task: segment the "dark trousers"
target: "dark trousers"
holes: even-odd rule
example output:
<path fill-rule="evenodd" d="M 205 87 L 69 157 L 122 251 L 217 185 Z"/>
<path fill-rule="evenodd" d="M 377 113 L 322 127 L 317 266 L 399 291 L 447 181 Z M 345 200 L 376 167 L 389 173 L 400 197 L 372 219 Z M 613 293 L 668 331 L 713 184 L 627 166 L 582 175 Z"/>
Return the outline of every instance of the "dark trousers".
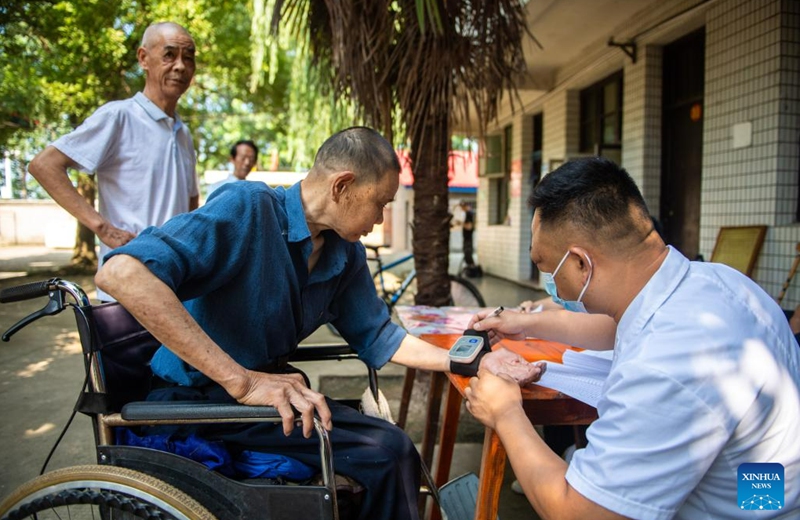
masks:
<path fill-rule="evenodd" d="M 335 473 L 347 476 L 361 484 L 366 490 L 361 507 L 360 519 L 367 520 L 391 519 L 404 520 L 415 520 L 419 518 L 417 504 L 421 473 L 419 456 L 410 438 L 400 429 L 387 421 L 366 416 L 351 408 L 327 399 L 333 418 L 333 429 L 330 433 Z M 183 426 L 179 433 L 195 433 L 208 440 L 223 440 L 231 451 L 248 450 L 280 454 L 292 457 L 314 468 L 320 468 L 318 439 L 314 433 L 310 439 L 305 438 L 297 427 L 289 437 L 284 436 L 281 423 L 259 423 L 253 424 L 196 425 L 189 431 Z M 171 387 L 158 388 L 150 393 L 147 400 L 198 400 L 231 401 L 230 397 L 217 384 L 201 388 Z"/>
<path fill-rule="evenodd" d="M 462 244 L 463 253 L 464 257 L 464 261 L 467 266 L 471 266 L 475 265 L 473 257 L 473 230 L 464 230 L 462 234 L 463 241 Z"/>

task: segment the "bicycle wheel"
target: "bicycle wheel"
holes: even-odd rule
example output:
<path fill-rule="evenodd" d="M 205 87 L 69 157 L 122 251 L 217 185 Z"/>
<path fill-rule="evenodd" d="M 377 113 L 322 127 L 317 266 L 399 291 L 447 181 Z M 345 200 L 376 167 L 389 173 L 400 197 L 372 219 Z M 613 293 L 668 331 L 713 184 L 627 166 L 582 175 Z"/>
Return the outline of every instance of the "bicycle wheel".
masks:
<path fill-rule="evenodd" d="M 70 519 L 113 520 L 147 518 L 145 519 L 215 520 L 214 516 L 198 502 L 178 489 L 162 481 L 140 472 L 120 467 L 92 465 L 65 468 L 47 473 L 22 485 L 0 504 L 0 520 L 13 520 L 29 518 L 40 519 Z"/>
<path fill-rule="evenodd" d="M 450 275 L 451 298 L 453 306 L 466 307 L 486 307 L 485 302 L 480 292 L 472 283 L 465 279 L 454 275 Z"/>
<path fill-rule="evenodd" d="M 449 275 L 451 294 L 449 305 L 463 307 L 486 307 L 485 302 L 480 292 L 472 283 L 465 279 L 454 275 Z M 414 305 L 417 291 L 417 282 L 415 278 L 409 285 L 397 301 L 395 305 Z"/>

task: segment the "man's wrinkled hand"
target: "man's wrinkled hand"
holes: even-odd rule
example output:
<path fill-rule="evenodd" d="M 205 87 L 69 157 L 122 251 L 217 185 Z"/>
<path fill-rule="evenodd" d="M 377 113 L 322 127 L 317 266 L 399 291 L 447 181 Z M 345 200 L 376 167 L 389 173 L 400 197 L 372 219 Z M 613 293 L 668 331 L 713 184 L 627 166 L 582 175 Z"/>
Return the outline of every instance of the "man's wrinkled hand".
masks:
<path fill-rule="evenodd" d="M 521 356 L 504 348 L 500 348 L 486 355 L 481 359 L 480 369 L 499 376 L 505 376 L 510 378 L 517 382 L 520 386 L 524 386 L 530 383 L 538 381 L 544 373 L 546 369 L 546 363 L 543 362 L 531 363 L 527 361 Z"/>
<path fill-rule="evenodd" d="M 240 390 L 231 394 L 239 403 L 254 406 L 274 406 L 282 417 L 283 429 L 286 436 L 290 435 L 294 427 L 295 415 L 294 410 L 298 411 L 301 416 L 304 437 L 310 438 L 313 428 L 314 413 L 317 413 L 324 427 L 328 430 L 332 430 L 331 412 L 323 395 L 308 388 L 301 374 L 268 374 L 249 370 L 247 380 Z"/>
<path fill-rule="evenodd" d="M 111 248 L 116 248 L 126 244 L 136 237 L 136 235 L 128 231 L 123 230 L 114 226 L 109 223 L 106 223 L 98 229 L 96 234 L 101 241 L 102 242 Z"/>

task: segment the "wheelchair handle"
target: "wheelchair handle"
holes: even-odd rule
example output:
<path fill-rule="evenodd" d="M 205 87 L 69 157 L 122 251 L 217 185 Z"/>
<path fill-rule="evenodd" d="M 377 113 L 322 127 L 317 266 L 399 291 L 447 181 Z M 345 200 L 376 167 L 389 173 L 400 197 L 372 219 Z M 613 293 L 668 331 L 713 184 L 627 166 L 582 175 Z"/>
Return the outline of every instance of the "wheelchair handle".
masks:
<path fill-rule="evenodd" d="M 33 282 L 0 290 L 0 303 L 9 303 L 21 301 L 49 295 L 51 291 L 58 290 L 70 294 L 75 300 L 78 305 L 83 306 L 90 305 L 90 301 L 82 288 L 75 283 L 57 278 L 54 278 L 44 281 Z"/>
<path fill-rule="evenodd" d="M 48 295 L 50 290 L 55 289 L 55 283 L 59 280 L 56 278 L 44 281 L 33 282 L 0 290 L 0 303 L 9 303 L 22 301 Z"/>
<path fill-rule="evenodd" d="M 0 303 L 8 303 L 27 300 L 43 296 L 50 296 L 47 304 L 41 309 L 25 317 L 10 327 L 2 336 L 2 341 L 7 342 L 18 331 L 42 317 L 55 315 L 61 312 L 66 306 L 64 297 L 65 293 L 71 295 L 79 306 L 89 306 L 90 302 L 84 291 L 76 284 L 56 278 L 45 281 L 34 282 L 7 288 L 0 291 Z"/>

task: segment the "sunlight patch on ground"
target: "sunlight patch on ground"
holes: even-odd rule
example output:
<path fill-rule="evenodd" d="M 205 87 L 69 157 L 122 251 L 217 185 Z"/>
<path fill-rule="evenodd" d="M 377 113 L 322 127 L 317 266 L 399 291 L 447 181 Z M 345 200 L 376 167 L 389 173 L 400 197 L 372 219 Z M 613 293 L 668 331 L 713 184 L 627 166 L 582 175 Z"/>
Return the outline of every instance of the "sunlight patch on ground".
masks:
<path fill-rule="evenodd" d="M 27 378 L 32 377 L 38 373 L 45 371 L 53 360 L 53 358 L 48 358 L 44 360 L 36 363 L 29 364 L 25 369 L 21 370 L 16 373 L 17 376 Z"/>
<path fill-rule="evenodd" d="M 69 331 L 57 335 L 55 339 L 59 351 L 69 355 L 80 354 L 82 353 L 82 346 L 81 348 L 79 333 L 76 331 Z"/>
<path fill-rule="evenodd" d="M 20 277 L 24 277 L 27 273 L 23 271 L 11 271 L 9 272 L 0 272 L 0 280 Z"/>
<path fill-rule="evenodd" d="M 24 434 L 24 437 L 28 438 L 32 437 L 36 437 L 44 434 L 54 429 L 55 425 L 52 423 L 44 423 L 39 427 L 35 429 L 27 429 Z"/>
<path fill-rule="evenodd" d="M 51 261 L 40 261 L 36 262 L 29 262 L 28 266 L 30 271 L 33 272 L 47 271 L 51 271 L 56 268 L 56 264 Z"/>

